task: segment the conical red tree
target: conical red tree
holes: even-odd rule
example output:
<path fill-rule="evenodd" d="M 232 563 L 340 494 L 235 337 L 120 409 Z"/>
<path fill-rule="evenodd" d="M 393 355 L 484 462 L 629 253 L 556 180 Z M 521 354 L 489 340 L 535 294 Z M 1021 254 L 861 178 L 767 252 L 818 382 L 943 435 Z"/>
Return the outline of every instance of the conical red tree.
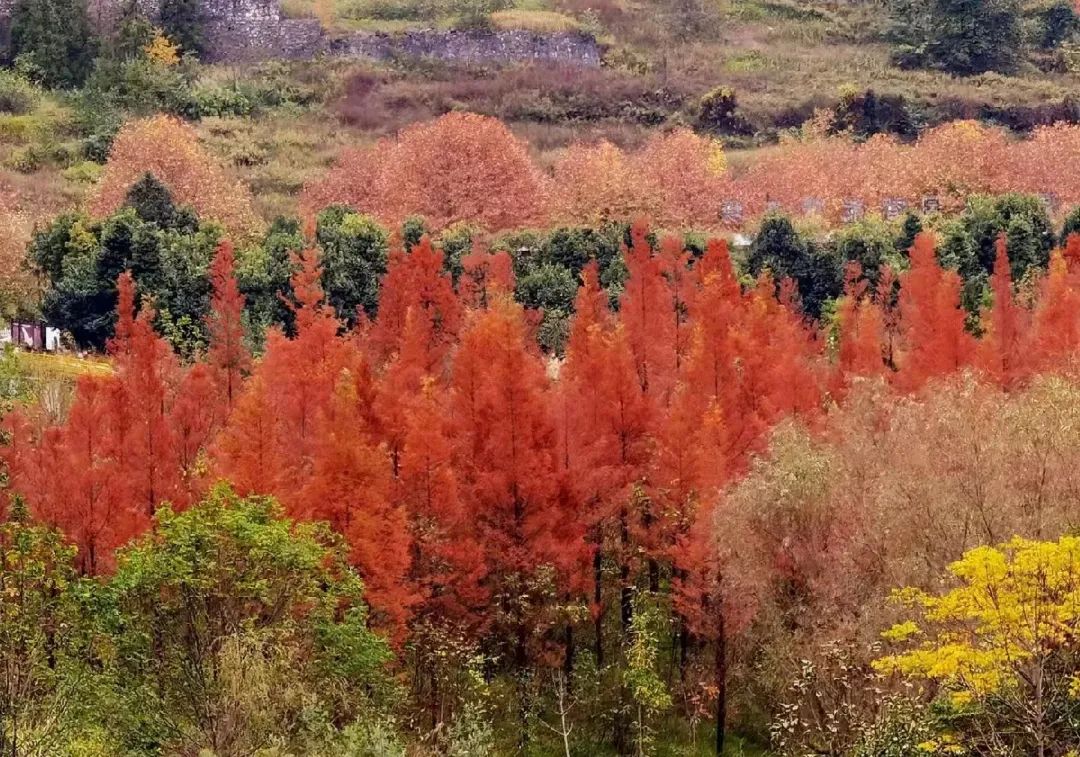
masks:
<path fill-rule="evenodd" d="M 169 412 L 179 371 L 177 360 L 169 344 L 156 334 L 153 325 L 155 313 L 150 303 L 144 303 L 136 319 L 133 314 L 135 285 L 130 273 L 123 273 L 118 281 L 119 307 L 116 335 L 108 346 L 117 367 L 111 396 L 116 429 L 123 434 L 116 440 L 124 446 L 116 455 L 132 505 L 140 507 L 151 517 L 161 502 L 173 500 L 182 492 L 175 448 L 175 438 L 169 422 Z"/>
<path fill-rule="evenodd" d="M 1006 239 L 1003 233 L 997 240 L 995 262 L 990 282 L 993 295 L 993 303 L 987 319 L 986 332 L 979 343 L 978 364 L 983 370 L 1004 388 L 1012 388 L 1023 377 L 1025 370 L 1026 312 L 1015 303 L 1010 263 L 1007 252 Z"/>
<path fill-rule="evenodd" d="M 647 481 L 651 460 L 651 434 L 656 421 L 656 406 L 643 391 L 625 329 L 612 320 L 594 265 L 584 270 L 584 284 L 577 296 L 577 311 L 571 329 L 565 364 L 560 375 L 560 399 L 570 410 L 564 414 L 566 438 L 564 464 L 581 505 L 581 523 L 588 535 L 592 562 L 593 602 L 597 657 L 603 659 L 602 619 L 605 608 L 601 565 L 605 554 L 614 558 L 619 566 L 619 604 L 624 627 L 629 625 L 636 553 L 631 540 L 641 529 L 635 528 L 637 492 Z"/>
<path fill-rule="evenodd" d="M 450 274 L 445 270 L 443 252 L 433 247 L 429 238 L 425 236 L 407 254 L 399 247 L 392 251 L 386 274 L 383 279 L 380 294 L 378 316 L 370 334 L 370 343 L 377 367 L 401 348 L 408 312 L 414 311 L 413 318 L 422 318 L 427 343 L 425 347 L 427 362 L 423 372 L 443 376 L 447 351 L 457 338 L 461 317 L 461 306 L 455 294 Z"/>
<path fill-rule="evenodd" d="M 350 547 L 350 559 L 364 578 L 367 598 L 380 625 L 389 628 L 397 642 L 403 640 L 411 609 L 418 599 L 406 580 L 410 562 L 410 545 L 405 509 L 391 499 L 392 482 L 386 450 L 372 436 L 359 409 L 356 387 L 347 371 L 341 375 L 328 405 L 321 412 L 314 430 L 308 466 L 310 472 L 297 495 L 290 503 L 292 511 L 304 519 L 328 521 L 336 531 L 344 535 Z"/>
<path fill-rule="evenodd" d="M 670 399 L 678 369 L 678 315 L 675 299 L 668 280 L 665 276 L 665 261 L 659 256 L 654 256 L 647 238 L 647 228 L 643 222 L 636 222 L 631 229 L 632 245 L 624 251 L 629 275 L 620 305 L 620 320 L 625 328 L 641 389 L 659 405 L 665 405 Z"/>
<path fill-rule="evenodd" d="M 245 345 L 243 320 L 244 298 L 240 292 L 235 275 L 235 255 L 233 245 L 226 241 L 219 245 L 210 269 L 210 274 L 213 291 L 211 299 L 211 312 L 207 319 L 210 340 L 207 361 L 227 411 L 231 410 L 239 394 L 243 380 L 251 367 L 251 357 Z"/>
<path fill-rule="evenodd" d="M 1034 311 L 1030 337 L 1027 347 L 1027 355 L 1032 370 L 1041 372 L 1062 370 L 1075 364 L 1075 354 L 1080 344 L 1080 273 L 1069 272 L 1067 260 L 1061 251 L 1054 251 L 1051 256 L 1049 268 L 1041 287 L 1039 299 Z"/>
<path fill-rule="evenodd" d="M 499 296 L 513 291 L 514 287 L 513 263 L 508 253 L 501 251 L 490 254 L 484 250 L 475 247 L 472 251 L 462 259 L 462 272 L 458 284 L 460 300 L 466 308 L 485 309 Z"/>
<path fill-rule="evenodd" d="M 475 627 L 482 619 L 478 613 L 489 597 L 482 584 L 485 573 L 483 550 L 477 540 L 473 520 L 465 509 L 453 460 L 453 445 L 449 430 L 444 392 L 434 380 L 427 378 L 404 414 L 404 442 L 395 496 L 403 505 L 408 515 L 413 545 L 413 558 L 410 578 L 422 598 L 422 605 L 417 611 L 430 621 L 463 623 Z"/>
<path fill-rule="evenodd" d="M 833 395 L 838 399 L 842 398 L 850 381 L 855 377 L 874 377 L 884 375 L 886 368 L 883 358 L 884 317 L 880 307 L 867 293 L 867 283 L 858 264 L 852 262 L 846 271 L 845 296 L 838 302 L 837 313 L 838 346 L 836 367 L 832 384 Z"/>
<path fill-rule="evenodd" d="M 498 630 L 505 634 L 518 662 L 525 662 L 530 640 L 553 621 L 536 583 L 544 566 L 551 566 L 558 587 L 578 573 L 576 564 L 582 555 L 580 532 L 572 515 L 561 506 L 554 454 L 556 434 L 551 420 L 545 368 L 538 354 L 528 346 L 523 309 L 504 294 L 489 301 L 487 310 L 474 311 L 467 325 L 453 366 L 453 406 L 455 457 L 463 500 L 469 517 L 474 520 L 485 551 L 487 571 L 484 584 L 496 603 L 490 614 Z"/>
<path fill-rule="evenodd" d="M 901 278 L 900 311 L 904 349 L 899 361 L 898 385 L 909 391 L 919 389 L 932 379 L 953 373 L 972 364 L 975 348 L 974 338 L 965 330 L 965 314 L 960 304 L 961 277 L 954 271 L 943 270 L 936 260 L 933 237 L 925 232 L 918 235 L 910 252 L 911 268 Z"/>

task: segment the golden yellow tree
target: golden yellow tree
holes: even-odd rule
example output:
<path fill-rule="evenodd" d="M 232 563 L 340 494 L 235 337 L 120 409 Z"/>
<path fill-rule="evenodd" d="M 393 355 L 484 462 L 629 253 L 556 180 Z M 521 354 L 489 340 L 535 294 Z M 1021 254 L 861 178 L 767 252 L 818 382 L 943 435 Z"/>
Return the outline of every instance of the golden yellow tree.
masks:
<path fill-rule="evenodd" d="M 1076 654 L 1080 645 L 1080 537 L 1066 536 L 1055 542 L 1032 541 L 1018 537 L 999 547 L 982 546 L 971 550 L 948 568 L 958 585 L 938 596 L 913 588 L 898 590 L 895 598 L 917 610 L 916 617 L 898 623 L 882 635 L 891 642 L 912 645 L 907 649 L 874 661 L 878 671 L 934 682 L 942 686 L 957 713 L 961 731 L 975 753 L 987 753 L 987 747 L 1006 747 L 991 753 L 1060 755 L 1077 742 L 1076 712 L 1080 693 L 1080 676 Z"/>

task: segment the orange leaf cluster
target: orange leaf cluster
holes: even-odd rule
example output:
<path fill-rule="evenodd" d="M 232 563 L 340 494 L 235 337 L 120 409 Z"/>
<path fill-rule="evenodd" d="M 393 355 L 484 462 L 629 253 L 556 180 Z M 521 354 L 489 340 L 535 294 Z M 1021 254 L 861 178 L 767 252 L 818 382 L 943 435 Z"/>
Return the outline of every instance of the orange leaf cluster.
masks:
<path fill-rule="evenodd" d="M 345 204 L 374 215 L 389 224 L 397 224 L 408 215 L 422 214 L 433 228 L 440 229 L 460 221 L 474 222 L 493 230 L 530 224 L 542 220 L 547 202 L 547 183 L 529 156 L 527 148 L 498 119 L 465 113 L 452 113 L 430 122 L 405 128 L 394 140 L 384 140 L 368 150 L 348 150 L 326 176 L 306 187 L 300 203 L 310 218 L 329 203 Z"/>
<path fill-rule="evenodd" d="M 533 164 L 524 146 L 497 120 L 474 115 L 451 114 L 431 123 L 408 128 L 399 137 L 363 150 L 347 150 L 328 174 L 306 186 L 302 204 L 310 218 L 329 203 L 344 203 L 394 224 L 413 212 L 427 217 L 435 229 L 459 221 L 477 222 L 491 230 L 525 227 L 541 221 L 588 224 L 645 216 L 664 227 L 716 228 L 739 225 L 776 206 L 790 213 L 815 214 L 834 222 L 853 214 L 921 207 L 925 198 L 934 198 L 943 211 L 960 209 L 970 194 L 1017 191 L 1043 195 L 1060 206 L 1080 204 L 1080 180 L 1071 168 L 1080 158 L 1080 126 L 1061 124 L 1037 128 L 1028 140 L 1013 141 L 1001 130 L 970 121 L 956 121 L 928 130 L 911 145 L 881 134 L 859 144 L 844 136 L 786 139 L 728 170 L 717 144 L 686 129 L 654 134 L 640 149 L 628 152 L 608 142 L 570 145 L 555 161 L 548 177 Z"/>

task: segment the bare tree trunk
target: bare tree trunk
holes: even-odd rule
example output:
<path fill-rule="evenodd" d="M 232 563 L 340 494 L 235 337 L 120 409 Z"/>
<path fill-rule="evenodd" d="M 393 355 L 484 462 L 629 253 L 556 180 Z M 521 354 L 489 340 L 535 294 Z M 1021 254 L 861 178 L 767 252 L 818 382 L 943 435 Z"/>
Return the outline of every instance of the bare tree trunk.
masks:
<path fill-rule="evenodd" d="M 594 555 L 594 602 L 597 609 L 594 623 L 595 629 L 595 652 L 597 667 L 602 669 L 604 662 L 603 631 L 602 578 L 602 555 L 599 546 Z"/>
<path fill-rule="evenodd" d="M 725 623 L 722 608 L 718 616 L 718 632 L 716 641 L 715 660 L 715 684 L 717 691 L 716 718 L 716 757 L 721 757 L 724 751 L 726 736 L 727 690 L 727 645 Z"/>

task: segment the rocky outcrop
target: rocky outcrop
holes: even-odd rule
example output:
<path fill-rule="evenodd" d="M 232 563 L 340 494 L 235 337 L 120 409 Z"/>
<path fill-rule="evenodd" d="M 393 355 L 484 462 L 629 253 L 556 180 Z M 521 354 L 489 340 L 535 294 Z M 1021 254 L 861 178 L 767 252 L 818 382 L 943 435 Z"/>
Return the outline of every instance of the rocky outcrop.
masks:
<path fill-rule="evenodd" d="M 460 63 L 502 63 L 532 61 L 541 61 L 593 67 L 600 65 L 600 49 L 593 37 L 579 33 L 564 33 L 544 34 L 515 30 L 502 31 L 420 31 L 397 34 L 356 34 L 334 39 L 329 42 L 327 52 L 332 55 L 387 60 L 402 58 L 429 58 Z"/>

